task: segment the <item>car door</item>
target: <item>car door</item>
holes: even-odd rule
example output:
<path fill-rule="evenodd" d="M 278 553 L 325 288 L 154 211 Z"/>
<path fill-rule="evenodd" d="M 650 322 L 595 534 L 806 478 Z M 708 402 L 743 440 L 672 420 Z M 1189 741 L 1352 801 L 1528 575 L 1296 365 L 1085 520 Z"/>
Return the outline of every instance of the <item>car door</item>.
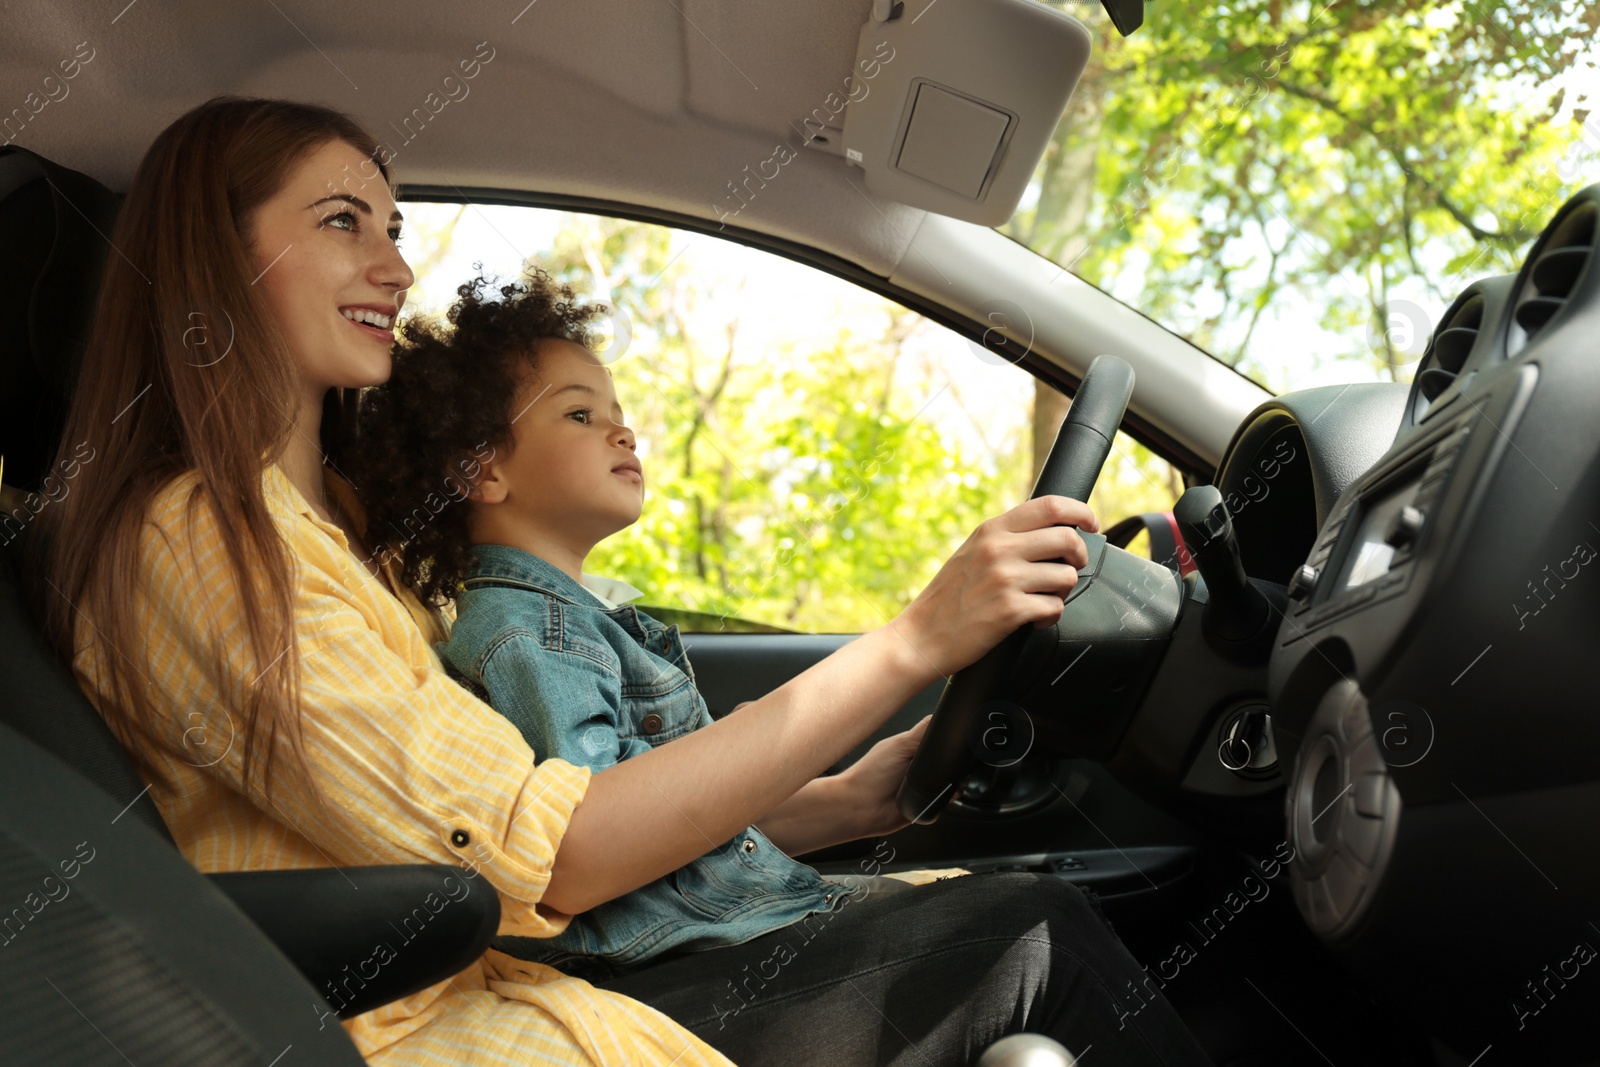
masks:
<path fill-rule="evenodd" d="M 408 203 L 409 255 L 419 274 L 407 308 L 439 314 L 476 265 L 510 280 L 528 263 L 548 271 L 611 310 L 593 347 L 610 368 L 646 472 L 647 498 L 640 522 L 596 547 L 584 568 L 642 588 L 641 609 L 680 628 L 700 691 L 716 718 L 768 693 L 903 608 L 977 523 L 1025 500 L 1066 401 L 1017 362 L 983 346 L 987 324 L 971 324 L 971 338 L 855 282 L 789 257 L 663 223 L 457 198 Z M 1058 872 L 1118 900 L 1120 909 L 1170 908 L 1172 894 L 1184 892 L 1194 861 L 1192 832 L 1128 791 L 1092 762 L 1062 757 L 1026 743 L 1023 757 L 984 769 L 936 824 L 906 828 L 885 842 L 859 841 L 808 855 L 807 861 L 834 873 L 861 869 L 867 857 L 888 869 L 1027 869 Z M 1166 510 L 1183 488 L 1183 472 L 1121 433 L 1092 500 L 1104 528 L 1128 513 Z M 941 684 L 926 688 L 833 769 L 844 770 L 876 742 L 934 712 Z M 1069 678 L 1060 713 L 1073 713 Z"/>

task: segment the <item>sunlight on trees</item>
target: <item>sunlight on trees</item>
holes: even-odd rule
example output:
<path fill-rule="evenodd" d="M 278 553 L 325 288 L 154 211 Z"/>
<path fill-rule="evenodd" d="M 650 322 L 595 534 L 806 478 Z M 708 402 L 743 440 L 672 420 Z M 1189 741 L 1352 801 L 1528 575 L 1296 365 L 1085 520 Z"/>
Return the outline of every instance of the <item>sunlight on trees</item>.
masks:
<path fill-rule="evenodd" d="M 1101 33 L 1094 54 L 1020 211 L 1002 230 L 1178 332 L 1275 391 L 1355 377 L 1407 381 L 1438 315 L 1470 280 L 1515 270 L 1528 245 L 1561 203 L 1584 184 L 1571 159 L 1588 114 L 1582 93 L 1596 81 L 1591 39 L 1600 19 L 1598 2 L 1419 0 L 1373 5 L 1236 0 L 1152 6 L 1142 30 L 1126 40 L 1111 31 L 1097 5 L 1073 5 L 1070 11 Z M 1404 332 L 1416 339 L 1407 352 L 1395 340 Z"/>
<path fill-rule="evenodd" d="M 649 491 L 641 522 L 596 547 L 587 569 L 618 576 L 647 591 L 648 605 L 705 613 L 700 629 L 748 621 L 810 632 L 857 632 L 883 624 L 899 612 L 978 523 L 1026 499 L 1035 472 L 1034 380 L 1023 370 L 981 356 L 965 339 L 909 310 L 838 279 L 764 253 L 659 226 L 574 213 L 520 209 L 522 226 L 502 212 L 484 220 L 506 248 L 527 243 L 527 257 L 592 300 L 609 297 L 614 312 L 595 348 L 611 364 L 628 422 L 637 433 Z M 473 222 L 458 205 L 409 204 L 409 256 L 424 264 L 410 305 L 439 314 L 467 274 L 454 238 Z M 1107 523 L 1131 511 L 1166 509 L 1183 487 L 1165 463 L 1122 434 L 1092 502 Z M 484 265 L 487 272 L 509 278 L 523 261 L 516 255 Z"/>

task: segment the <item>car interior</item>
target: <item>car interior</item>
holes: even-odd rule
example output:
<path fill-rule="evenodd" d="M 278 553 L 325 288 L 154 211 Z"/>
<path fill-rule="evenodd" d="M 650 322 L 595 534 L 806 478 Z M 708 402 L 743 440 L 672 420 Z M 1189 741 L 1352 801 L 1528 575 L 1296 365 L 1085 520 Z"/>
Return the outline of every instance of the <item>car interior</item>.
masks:
<path fill-rule="evenodd" d="M 1600 184 L 1551 205 L 1514 273 L 1476 278 L 1449 299 L 1410 381 L 1347 381 L 1275 393 L 1134 308 L 1004 234 L 1096 48 L 1087 6 L 1018 0 L 835 0 L 757 9 L 718 0 L 565 3 L 215 6 L 134 1 L 131 5 L 26 5 L 1 15 L 0 146 L 0 650 L 0 986 L 7 995 L 0 1059 L 8 1063 L 359 1063 L 337 1022 L 447 979 L 484 951 L 500 920 L 495 894 L 477 891 L 421 931 L 422 948 L 366 983 L 349 966 L 422 895 L 451 892 L 455 869 L 429 866 L 200 875 L 178 853 L 137 769 L 41 639 L 18 590 L 19 546 L 31 517 L 70 487 L 70 471 L 51 470 L 122 192 L 155 133 L 188 108 L 221 93 L 310 100 L 347 110 L 385 142 L 406 203 L 550 209 L 649 224 L 767 252 L 910 309 L 1073 400 L 1032 491 L 1089 498 L 1122 433 L 1182 473 L 1183 490 L 1147 514 L 1106 514 L 1058 625 L 1017 633 L 977 664 L 922 692 L 833 770 L 843 770 L 877 740 L 935 716 L 899 799 L 908 829 L 801 857 L 825 873 L 943 869 L 1044 872 L 1095 890 L 1117 932 L 1217 1065 L 1388 1064 L 1427 1067 L 1599 1064 L 1600 858 L 1582 827 L 1600 824 L 1600 725 L 1592 701 L 1600 603 L 1588 566 L 1600 541 L 1600 366 L 1589 329 L 1600 327 Z M 772 690 L 855 637 L 761 626 L 693 627 L 681 622 L 697 685 L 716 718 Z M 1106 32 L 1127 35 L 1162 16 L 1162 5 L 1107 3 Z"/>

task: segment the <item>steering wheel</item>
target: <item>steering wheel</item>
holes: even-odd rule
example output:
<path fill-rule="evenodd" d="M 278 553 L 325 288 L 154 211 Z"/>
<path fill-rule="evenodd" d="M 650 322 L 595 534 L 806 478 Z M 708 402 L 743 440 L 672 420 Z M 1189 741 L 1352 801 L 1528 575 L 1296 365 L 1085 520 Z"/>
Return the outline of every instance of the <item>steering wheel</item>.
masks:
<path fill-rule="evenodd" d="M 924 738 L 908 768 L 897 799 L 900 814 L 916 823 L 933 823 L 978 760 L 970 742 L 982 721 L 981 710 L 1013 674 L 1033 628 L 1025 624 L 972 665 L 957 672 L 946 684 Z M 1096 357 L 1083 378 L 1030 497 L 1057 495 L 1086 501 L 1096 483 L 1126 409 L 1134 384 L 1134 370 L 1124 361 L 1108 354 Z"/>

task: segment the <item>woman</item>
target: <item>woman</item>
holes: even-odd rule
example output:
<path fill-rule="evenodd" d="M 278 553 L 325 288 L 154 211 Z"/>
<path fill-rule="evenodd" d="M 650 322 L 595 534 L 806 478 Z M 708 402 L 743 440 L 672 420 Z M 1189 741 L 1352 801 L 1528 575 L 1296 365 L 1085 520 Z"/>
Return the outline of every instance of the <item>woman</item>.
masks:
<path fill-rule="evenodd" d="M 83 468 L 76 492 L 39 519 L 32 596 L 52 642 L 136 760 L 183 854 L 202 871 L 415 862 L 458 863 L 501 897 L 503 935 L 554 936 L 576 915 L 683 865 L 776 808 L 819 825 L 880 831 L 906 758 L 906 743 L 880 745 L 843 789 L 808 785 L 925 685 L 973 661 L 1017 625 L 1053 623 L 1075 580 L 1084 545 L 1068 524 L 1095 525 L 1085 504 L 1053 497 L 1029 502 L 979 528 L 906 611 L 762 699 L 699 732 L 595 774 L 555 758 L 539 762 L 512 725 L 447 678 L 431 646 L 443 627 L 364 551 L 359 502 L 335 469 L 349 395 L 388 376 L 393 323 L 413 276 L 395 245 L 400 220 L 375 141 L 342 114 L 279 101 L 215 100 L 182 117 L 159 136 L 136 173 L 122 214 L 62 447 L 89 440 L 100 458 Z M 654 967 L 609 991 L 493 951 L 449 982 L 343 1023 L 369 1062 L 682 1064 L 955 1061 L 1014 1029 L 1040 1030 L 1118 1064 L 1205 1062 L 1164 999 L 1127 998 L 1143 974 L 1074 888 L 1053 879 L 995 876 L 960 878 L 845 909 L 773 979 L 741 981 L 763 940 Z"/>

